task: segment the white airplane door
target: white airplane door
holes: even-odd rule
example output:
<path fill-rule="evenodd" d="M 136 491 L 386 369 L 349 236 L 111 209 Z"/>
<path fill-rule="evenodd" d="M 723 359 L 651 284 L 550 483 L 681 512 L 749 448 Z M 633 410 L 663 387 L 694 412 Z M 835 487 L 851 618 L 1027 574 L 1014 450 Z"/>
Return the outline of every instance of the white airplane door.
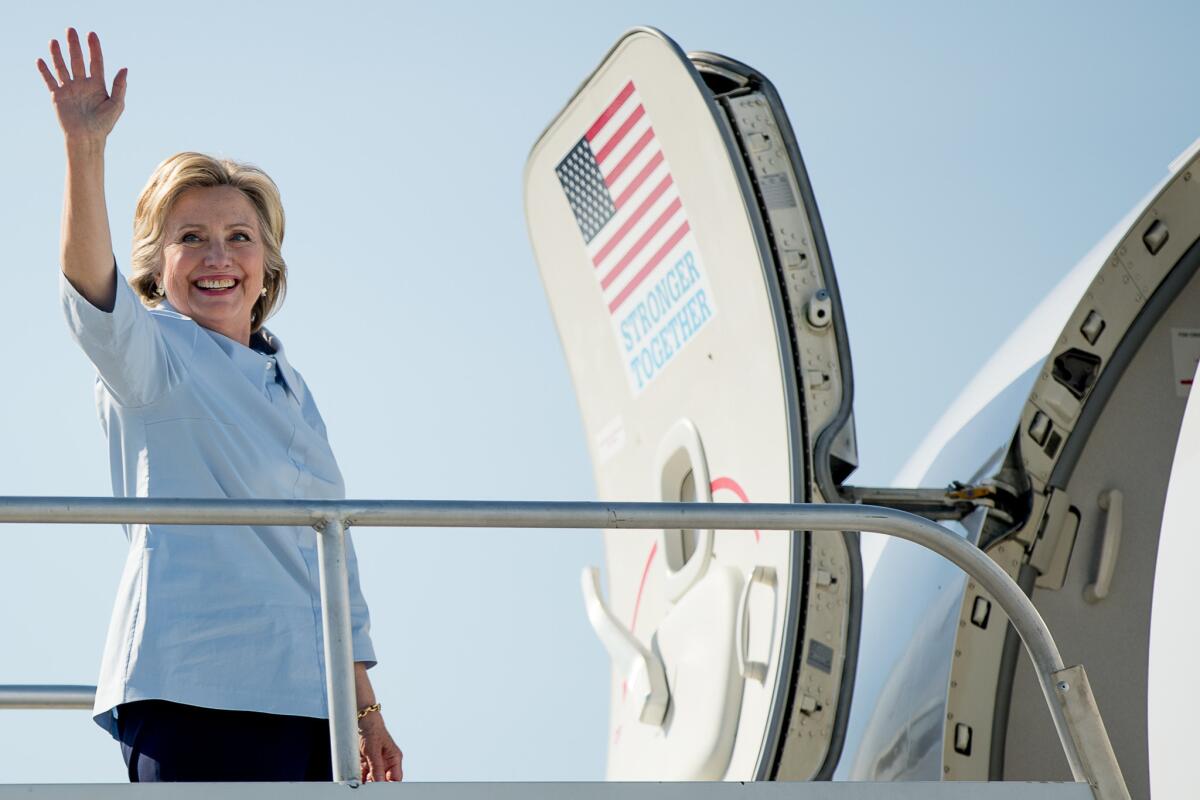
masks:
<path fill-rule="evenodd" d="M 830 500 L 855 463 L 849 354 L 839 300 L 820 220 L 783 106 L 769 82 L 746 66 L 707 53 L 688 56 L 660 31 L 636 28 L 621 38 L 533 147 L 525 172 L 525 206 L 530 237 L 576 390 L 601 499 L 614 501 L 797 502 Z M 606 531 L 607 600 L 594 571 L 582 578 L 587 613 L 612 658 L 608 776 L 612 779 L 679 780 L 828 778 L 838 757 L 854 670 L 861 572 L 855 534 L 757 531 Z"/>

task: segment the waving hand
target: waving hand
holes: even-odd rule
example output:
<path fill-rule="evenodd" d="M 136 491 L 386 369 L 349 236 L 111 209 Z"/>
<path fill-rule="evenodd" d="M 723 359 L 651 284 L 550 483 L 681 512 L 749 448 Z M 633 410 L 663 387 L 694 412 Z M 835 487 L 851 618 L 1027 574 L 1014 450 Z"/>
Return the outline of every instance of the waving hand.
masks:
<path fill-rule="evenodd" d="M 37 61 L 37 66 L 51 94 L 60 125 L 69 145 L 75 143 L 90 143 L 103 144 L 123 110 L 127 81 L 127 69 L 123 68 L 117 72 L 110 92 L 106 85 L 103 56 L 98 36 L 94 33 L 88 33 L 89 64 L 86 69 L 79 34 L 74 28 L 69 28 L 66 36 L 70 65 L 65 60 L 58 40 L 50 41 L 50 52 L 54 72 L 41 57 Z"/>
<path fill-rule="evenodd" d="M 61 244 L 61 271 L 75 288 L 96 307 L 106 311 L 112 310 L 116 292 L 114 260 L 104 190 L 104 155 L 107 139 L 124 107 L 128 70 L 118 70 L 110 94 L 105 79 L 103 57 L 98 36 L 94 33 L 89 34 L 90 72 L 86 67 L 78 33 L 74 28 L 68 28 L 66 37 L 70 68 L 64 59 L 62 49 L 57 39 L 50 42 L 50 54 L 54 70 L 42 59 L 37 59 L 37 67 L 49 91 L 65 138 L 67 162 Z"/>

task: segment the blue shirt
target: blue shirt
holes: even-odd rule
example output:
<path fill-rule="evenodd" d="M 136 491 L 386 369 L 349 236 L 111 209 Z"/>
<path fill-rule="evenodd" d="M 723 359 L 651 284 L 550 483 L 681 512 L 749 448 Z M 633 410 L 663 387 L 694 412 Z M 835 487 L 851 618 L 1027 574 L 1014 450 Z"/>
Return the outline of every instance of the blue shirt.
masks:
<path fill-rule="evenodd" d="M 265 355 L 204 327 L 164 303 L 159 309 L 145 309 L 119 272 L 113 312 L 96 309 L 62 276 L 59 291 L 71 333 L 98 370 L 95 396 L 101 424 L 108 438 L 113 495 L 120 497 L 344 499 L 343 479 L 327 439 L 325 426 L 303 378 L 289 365 L 281 340 L 262 330 Z M 94 709 L 94 720 L 116 736 L 113 709 L 121 703 L 146 699 L 163 699 L 197 706 L 327 718 L 316 532 L 309 527 L 133 525 L 124 526 L 129 547 L 105 644 Z M 360 590 L 355 552 L 347 539 L 354 660 L 374 664 L 367 607 Z"/>

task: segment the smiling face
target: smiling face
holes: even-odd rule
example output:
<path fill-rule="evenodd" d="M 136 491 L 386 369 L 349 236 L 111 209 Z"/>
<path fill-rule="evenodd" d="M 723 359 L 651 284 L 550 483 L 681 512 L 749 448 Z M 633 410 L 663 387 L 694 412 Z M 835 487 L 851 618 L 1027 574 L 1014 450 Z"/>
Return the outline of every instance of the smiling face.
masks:
<path fill-rule="evenodd" d="M 263 289 L 265 252 L 259 218 L 252 203 L 241 190 L 230 185 L 188 189 L 180 194 L 165 219 L 161 282 L 168 302 L 178 311 L 204 327 L 248 346 L 252 326 L 251 312 Z"/>

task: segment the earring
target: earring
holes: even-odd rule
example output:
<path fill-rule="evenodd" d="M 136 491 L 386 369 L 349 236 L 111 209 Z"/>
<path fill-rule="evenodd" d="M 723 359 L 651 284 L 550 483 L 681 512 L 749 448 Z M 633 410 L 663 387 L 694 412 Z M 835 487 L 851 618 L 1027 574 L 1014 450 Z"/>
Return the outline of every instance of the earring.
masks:
<path fill-rule="evenodd" d="M 156 284 L 155 292 L 159 297 L 165 296 L 165 290 L 161 284 Z"/>
<path fill-rule="evenodd" d="M 267 296 L 268 292 L 267 288 L 264 286 L 260 292 L 260 296 L 265 297 Z"/>

